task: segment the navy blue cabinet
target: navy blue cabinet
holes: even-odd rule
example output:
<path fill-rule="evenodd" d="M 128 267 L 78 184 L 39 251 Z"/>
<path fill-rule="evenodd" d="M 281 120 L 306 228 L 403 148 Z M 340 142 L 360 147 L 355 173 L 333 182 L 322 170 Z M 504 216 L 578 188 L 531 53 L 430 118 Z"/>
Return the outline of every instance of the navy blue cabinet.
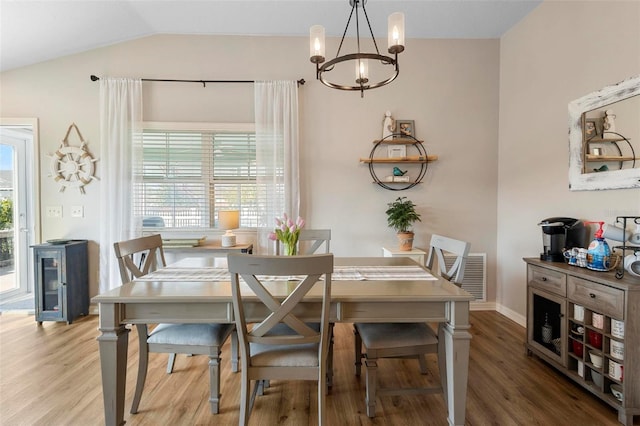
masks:
<path fill-rule="evenodd" d="M 89 306 L 88 281 L 88 253 L 86 240 L 70 240 L 43 244 L 33 246 L 35 267 L 35 318 L 39 325 L 44 321 L 58 321 L 70 323 L 79 316 L 88 314 Z"/>

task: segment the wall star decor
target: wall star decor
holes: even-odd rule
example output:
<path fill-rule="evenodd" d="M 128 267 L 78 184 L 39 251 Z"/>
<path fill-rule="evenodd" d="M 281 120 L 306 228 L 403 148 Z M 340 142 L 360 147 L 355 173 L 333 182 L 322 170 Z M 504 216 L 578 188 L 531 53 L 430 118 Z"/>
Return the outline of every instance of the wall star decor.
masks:
<path fill-rule="evenodd" d="M 67 187 L 72 187 L 77 188 L 81 194 L 84 194 L 84 186 L 88 184 L 93 180 L 99 180 L 94 176 L 95 168 L 94 164 L 97 160 L 86 149 L 86 144 L 76 124 L 72 123 L 69 127 L 59 149 L 54 153 L 50 155 L 50 176 L 61 185 L 60 192 L 64 192 Z M 70 146 L 68 140 L 70 133 L 74 128 L 81 142 L 81 146 Z"/>

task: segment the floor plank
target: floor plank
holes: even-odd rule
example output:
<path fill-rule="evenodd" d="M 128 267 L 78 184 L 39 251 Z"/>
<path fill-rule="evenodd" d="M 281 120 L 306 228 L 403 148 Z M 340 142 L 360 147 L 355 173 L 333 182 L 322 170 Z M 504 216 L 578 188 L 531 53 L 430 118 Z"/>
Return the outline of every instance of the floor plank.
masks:
<path fill-rule="evenodd" d="M 98 318 L 94 316 L 79 319 L 72 324 L 48 322 L 39 327 L 31 315 L 1 314 L 0 319 L 0 425 L 99 425 L 104 422 L 97 337 Z M 617 425 L 617 412 L 537 358 L 527 356 L 524 348 L 525 330 L 498 312 L 471 312 L 472 334 L 466 420 L 466 425 Z M 203 356 L 177 356 L 174 374 L 165 374 L 166 355 L 150 354 L 149 374 L 138 415 L 129 414 L 137 368 L 137 340 L 134 329 L 130 335 L 125 419 L 128 425 L 236 425 L 238 420 L 239 375 L 230 371 L 228 342 L 223 352 L 220 415 L 210 415 L 208 400 L 207 358 Z M 387 396 L 378 398 L 376 419 L 368 419 L 364 403 L 364 375 L 360 378 L 354 377 L 353 334 L 351 324 L 337 324 L 335 328 L 335 375 L 333 388 L 327 399 L 328 425 L 446 425 L 446 409 L 441 395 Z M 317 425 L 316 384 L 309 382 L 273 382 L 271 386 L 257 401 L 251 416 L 251 425 Z M 379 376 L 384 386 L 426 384 L 437 381 L 438 375 L 435 356 L 428 359 L 431 373 L 425 376 L 417 375 L 417 364 L 410 360 L 383 360 L 379 362 Z"/>

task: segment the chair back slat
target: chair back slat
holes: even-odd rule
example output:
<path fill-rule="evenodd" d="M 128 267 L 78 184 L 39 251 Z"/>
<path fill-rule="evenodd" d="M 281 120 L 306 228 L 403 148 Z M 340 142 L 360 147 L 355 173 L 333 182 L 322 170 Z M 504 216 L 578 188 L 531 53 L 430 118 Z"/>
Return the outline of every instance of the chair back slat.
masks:
<path fill-rule="evenodd" d="M 470 243 L 439 235 L 433 234 L 431 239 L 428 257 L 426 266 L 433 271 L 436 258 L 437 260 L 437 271 L 442 277 L 460 286 L 464 278 L 466 263 L 470 247 Z M 453 264 L 448 269 L 444 259 L 445 253 L 451 253 L 457 256 Z"/>
<path fill-rule="evenodd" d="M 298 244 L 300 248 L 300 255 L 311 255 L 317 253 L 323 244 L 325 248 L 324 253 L 330 253 L 331 229 L 302 229 L 299 235 Z M 281 254 L 281 242 L 276 240 L 276 255 Z"/>
<path fill-rule="evenodd" d="M 130 282 L 132 279 L 141 277 L 158 268 L 166 266 L 166 262 L 162 244 L 162 239 L 160 234 L 153 235 L 114 243 L 114 248 L 120 270 L 121 278 L 123 284 Z"/>
<path fill-rule="evenodd" d="M 322 331 L 315 330 L 293 313 L 295 309 L 317 282 L 321 282 L 323 290 L 323 308 L 320 320 L 323 325 L 328 323 L 328 307 L 333 267 L 333 254 L 327 254 L 308 256 L 262 256 L 243 254 L 228 254 L 228 267 L 231 275 L 234 309 L 240 322 L 239 326 L 243 333 L 239 333 L 242 350 L 249 342 L 270 345 L 295 345 L 303 343 L 317 343 L 321 341 Z M 264 320 L 254 325 L 251 330 L 247 329 L 240 289 L 240 277 L 270 312 Z M 295 282 L 293 290 L 287 292 L 287 296 L 281 303 L 269 290 L 269 286 L 264 280 L 264 276 L 273 277 L 282 277 L 282 281 Z M 285 335 L 268 334 L 282 322 L 290 327 L 292 332 Z"/>

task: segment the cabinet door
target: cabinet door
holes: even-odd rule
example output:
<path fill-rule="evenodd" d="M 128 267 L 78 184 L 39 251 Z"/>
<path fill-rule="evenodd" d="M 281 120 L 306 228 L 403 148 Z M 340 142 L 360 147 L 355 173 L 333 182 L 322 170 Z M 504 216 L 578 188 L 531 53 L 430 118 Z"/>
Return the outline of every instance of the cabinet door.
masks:
<path fill-rule="evenodd" d="M 63 272 L 63 258 L 61 250 L 40 249 L 36 249 L 35 254 L 35 263 L 36 267 L 35 276 L 36 280 L 35 282 L 37 298 L 37 316 L 36 320 L 40 321 L 45 320 L 63 320 L 65 309 L 63 305 L 65 298 L 65 286 Z"/>
<path fill-rule="evenodd" d="M 529 286 L 528 291 L 527 320 L 527 342 L 531 348 L 537 350 L 539 354 L 560 365 L 566 368 L 567 348 L 566 305 L 566 299 Z"/>

